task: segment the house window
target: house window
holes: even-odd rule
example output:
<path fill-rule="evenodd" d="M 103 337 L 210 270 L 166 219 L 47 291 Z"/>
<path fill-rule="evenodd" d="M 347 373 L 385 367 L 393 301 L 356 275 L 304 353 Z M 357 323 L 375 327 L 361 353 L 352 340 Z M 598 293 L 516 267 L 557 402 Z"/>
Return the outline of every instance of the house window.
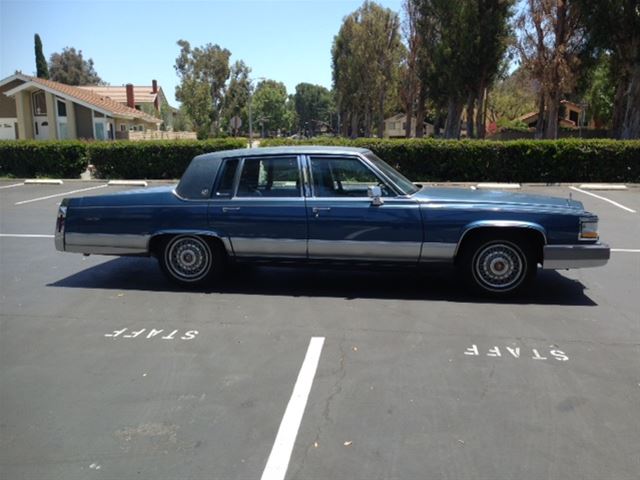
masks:
<path fill-rule="evenodd" d="M 57 106 L 58 116 L 61 117 L 67 117 L 67 109 L 66 102 L 62 100 L 57 100 Z"/>
<path fill-rule="evenodd" d="M 579 114 L 577 111 L 571 110 L 569 113 L 569 119 L 577 125 L 579 120 Z"/>
<path fill-rule="evenodd" d="M 33 107 L 33 111 L 35 116 L 46 116 L 47 114 L 46 100 L 44 91 L 41 90 L 36 92 L 32 95 Z"/>
<path fill-rule="evenodd" d="M 125 124 L 121 124 L 120 126 L 120 130 L 121 132 L 125 132 L 127 129 L 127 125 Z"/>

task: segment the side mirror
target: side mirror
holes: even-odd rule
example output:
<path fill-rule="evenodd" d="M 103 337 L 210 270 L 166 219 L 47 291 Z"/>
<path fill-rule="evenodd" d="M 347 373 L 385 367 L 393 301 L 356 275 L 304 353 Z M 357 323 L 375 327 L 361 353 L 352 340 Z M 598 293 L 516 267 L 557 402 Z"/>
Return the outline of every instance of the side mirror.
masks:
<path fill-rule="evenodd" d="M 371 206 L 380 206 L 385 202 L 382 198 L 382 191 L 380 186 L 369 186 L 367 190 L 368 197 L 371 198 Z"/>

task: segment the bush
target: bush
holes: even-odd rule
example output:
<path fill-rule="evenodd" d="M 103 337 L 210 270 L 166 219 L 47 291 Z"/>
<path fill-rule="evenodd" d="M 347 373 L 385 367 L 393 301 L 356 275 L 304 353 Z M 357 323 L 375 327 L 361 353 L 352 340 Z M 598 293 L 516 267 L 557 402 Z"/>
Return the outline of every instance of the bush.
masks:
<path fill-rule="evenodd" d="M 127 141 L 105 142 L 97 142 L 88 144 L 88 151 L 90 162 L 96 169 L 95 174 L 98 178 L 149 179 L 173 179 L 181 177 L 192 158 L 197 155 L 210 152 L 240 148 L 245 148 L 248 140 L 240 138 L 228 138 L 226 139 L 213 139 L 201 141 L 145 141 L 135 142 Z"/>
<path fill-rule="evenodd" d="M 401 140 L 371 139 L 353 139 L 335 138 L 319 138 L 303 141 L 284 139 L 263 140 L 260 146 L 301 145 L 329 145 L 363 147 L 369 149 L 414 181 L 424 181 L 441 182 L 445 181 L 468 182 L 482 181 L 555 183 L 560 182 L 620 182 L 635 183 L 640 182 L 640 141 L 566 139 L 558 140 L 524 140 L 502 141 L 415 139 Z"/>
<path fill-rule="evenodd" d="M 87 158 L 86 143 L 79 141 L 47 141 L 25 140 L 7 140 L 0 142 L 0 176 L 11 176 L 21 178 L 43 177 L 76 178 L 86 169 L 88 162 Z"/>

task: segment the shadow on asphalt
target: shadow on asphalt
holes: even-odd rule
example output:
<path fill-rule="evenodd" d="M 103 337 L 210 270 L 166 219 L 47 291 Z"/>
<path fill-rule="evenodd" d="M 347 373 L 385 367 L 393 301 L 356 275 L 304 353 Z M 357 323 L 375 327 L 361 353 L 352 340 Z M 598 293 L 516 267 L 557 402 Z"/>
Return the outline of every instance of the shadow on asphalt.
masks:
<path fill-rule="evenodd" d="M 213 285 L 192 290 L 200 293 L 227 294 L 264 295 L 296 297 L 330 297 L 352 299 L 360 298 L 461 302 L 586 306 L 598 305 L 585 294 L 585 287 L 581 282 L 565 277 L 558 272 L 540 270 L 536 280 L 529 290 L 516 298 L 501 300 L 484 298 L 468 293 L 451 267 L 439 266 L 427 270 L 409 269 L 403 271 L 395 270 L 353 270 L 339 269 L 333 270 L 308 267 L 275 267 L 235 266 L 228 271 L 223 281 Z M 164 277 L 155 259 L 150 258 L 120 257 L 84 270 L 48 285 L 52 287 L 130 290 L 163 292 L 187 290 L 174 285 Z"/>

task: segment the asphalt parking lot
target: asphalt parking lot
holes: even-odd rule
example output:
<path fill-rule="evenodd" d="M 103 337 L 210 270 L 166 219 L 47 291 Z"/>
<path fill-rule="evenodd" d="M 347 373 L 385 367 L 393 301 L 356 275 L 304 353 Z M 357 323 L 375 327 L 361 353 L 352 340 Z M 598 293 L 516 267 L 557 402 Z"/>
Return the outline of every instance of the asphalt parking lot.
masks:
<path fill-rule="evenodd" d="M 5 479 L 278 479 L 334 479 L 637 479 L 640 465 L 640 190 L 592 192 L 601 198 L 567 187 L 524 186 L 523 191 L 578 199 L 599 216 L 601 237 L 615 250 L 607 267 L 559 272 L 541 271 L 531 292 L 518 299 L 498 303 L 467 296 L 449 269 L 418 273 L 256 268 L 233 271 L 221 287 L 191 292 L 174 288 L 162 275 L 154 259 L 73 255 L 56 252 L 52 236 L 58 202 L 65 196 L 97 194 L 127 189 L 98 182 L 69 182 L 56 186 L 27 186 L 8 180 L 0 182 L 0 478 Z"/>

